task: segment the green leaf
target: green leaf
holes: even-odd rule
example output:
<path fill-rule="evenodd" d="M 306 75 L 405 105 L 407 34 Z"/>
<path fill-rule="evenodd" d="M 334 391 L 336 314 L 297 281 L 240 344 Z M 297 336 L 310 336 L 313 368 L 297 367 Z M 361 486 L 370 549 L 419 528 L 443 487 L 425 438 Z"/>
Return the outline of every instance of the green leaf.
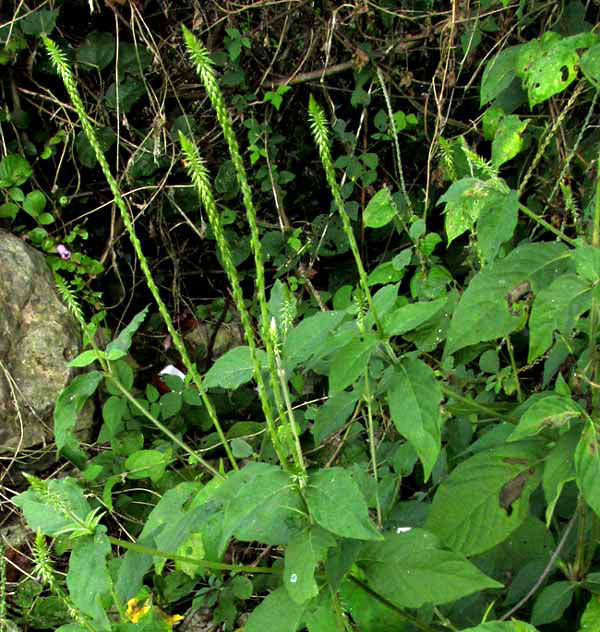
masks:
<path fill-rule="evenodd" d="M 600 254 L 599 249 L 587 244 L 579 243 L 573 252 L 573 256 L 575 261 L 577 274 L 592 283 L 596 284 L 600 279 Z"/>
<path fill-rule="evenodd" d="M 72 432 L 77 420 L 77 416 L 81 411 L 87 400 L 95 391 L 98 385 L 103 378 L 103 374 L 98 371 L 91 371 L 74 378 L 61 392 L 57 400 L 54 411 L 54 434 L 58 452 L 63 449 L 68 443 L 70 438 L 74 439 Z"/>
<path fill-rule="evenodd" d="M 106 556 L 111 552 L 111 546 L 107 536 L 97 532 L 96 536 L 76 539 L 70 557 L 67 578 L 67 584 L 70 596 L 78 609 L 91 618 L 94 629 L 109 632 L 112 628 L 102 603 L 103 598 L 109 594 L 112 586 L 112 582 L 107 565 Z"/>
<path fill-rule="evenodd" d="M 65 528 L 73 524 L 73 519 L 61 508 L 65 508 L 83 522 L 90 511 L 90 507 L 84 496 L 83 491 L 71 477 L 63 479 L 55 479 L 47 481 L 48 489 L 48 496 L 57 498 L 58 502 L 50 502 L 47 496 L 37 493 L 31 489 L 16 496 L 12 499 L 15 505 L 21 508 L 29 528 L 34 531 L 40 530 L 46 535 L 53 537 Z"/>
<path fill-rule="evenodd" d="M 548 454 L 545 460 L 542 482 L 547 505 L 546 510 L 546 525 L 549 526 L 555 507 L 563 488 L 566 483 L 575 479 L 574 455 L 581 433 L 580 425 L 561 435 L 555 445 Z"/>
<path fill-rule="evenodd" d="M 583 412 L 579 406 L 571 399 L 557 394 L 548 394 L 548 395 L 537 399 L 527 409 L 520 419 L 516 427 L 508 438 L 508 441 L 517 441 L 524 438 L 535 435 L 545 429 L 560 428 L 567 424 L 573 419 L 582 416 Z"/>
<path fill-rule="evenodd" d="M 183 543 L 181 544 L 177 550 L 177 555 L 194 558 L 200 560 L 204 559 L 205 555 L 202 536 L 202 533 L 191 533 Z M 191 562 L 187 562 L 180 560 L 175 560 L 175 568 L 187 574 L 190 578 L 194 578 L 199 570 L 199 566 Z"/>
<path fill-rule="evenodd" d="M 325 529 L 341 537 L 363 540 L 379 540 L 383 538 L 372 524 L 369 518 L 368 507 L 358 485 L 353 478 L 350 472 L 340 467 L 334 467 L 320 470 L 310 475 L 306 489 L 306 500 L 310 512 L 315 522 Z"/>
<path fill-rule="evenodd" d="M 228 351 L 214 363 L 205 375 L 204 380 L 204 384 L 205 388 L 221 387 L 228 389 L 235 389 L 251 380 L 254 372 L 254 366 L 251 359 L 250 348 L 246 346 L 238 346 Z M 267 367 L 267 358 L 264 351 L 257 349 L 257 353 L 261 367 Z"/>
<path fill-rule="evenodd" d="M 294 535 L 288 544 L 285 551 L 284 584 L 290 597 L 294 602 L 301 604 L 318 595 L 319 589 L 314 575 L 317 564 L 324 560 L 327 549 L 335 545 L 335 539 L 327 532 L 317 527 L 312 527 Z"/>
<path fill-rule="evenodd" d="M 23 203 L 23 207 L 31 216 L 35 218 L 42 213 L 45 207 L 46 203 L 46 199 L 44 195 L 41 191 L 34 190 L 27 194 L 25 199 Z"/>
<path fill-rule="evenodd" d="M 575 453 L 575 467 L 577 484 L 585 500 L 595 513 L 600 517 L 600 448 L 597 433 L 593 424 L 588 423 L 579 440 Z"/>
<path fill-rule="evenodd" d="M 165 550 L 175 551 L 187 537 L 186 533 L 181 533 L 181 542 L 177 542 L 168 532 L 169 526 L 179 527 L 178 522 L 174 517 L 183 515 L 183 507 L 193 493 L 198 491 L 196 485 L 188 483 L 181 483 L 166 492 L 149 514 L 138 538 L 139 543 L 154 545 L 157 536 L 166 531 L 169 541 Z M 130 550 L 126 552 L 119 567 L 116 584 L 116 592 L 121 601 L 126 601 L 141 589 L 143 577 L 151 567 L 153 562 L 153 556 L 145 553 L 141 553 Z M 166 561 L 163 556 L 154 558 L 156 572 L 160 573 Z M 210 489 L 210 482 L 203 489 Z M 197 520 L 197 528 L 201 521 Z"/>
<path fill-rule="evenodd" d="M 461 632 L 537 632 L 537 629 L 533 626 L 525 622 L 517 621 L 513 619 L 511 622 L 503 621 L 504 622 L 494 621 L 483 623 L 471 628 L 465 629 Z"/>
<path fill-rule="evenodd" d="M 0 187 L 5 188 L 21 185 L 29 179 L 33 173 L 32 167 L 25 158 L 17 154 L 9 154 L 0 161 Z"/>
<path fill-rule="evenodd" d="M 84 132 L 79 132 L 75 139 L 75 147 L 78 158 L 82 165 L 88 168 L 92 168 L 96 166 L 97 162 L 97 158 L 94 150 L 90 144 Z M 111 128 L 105 127 L 95 130 L 98 142 L 103 152 L 107 152 L 115 141 L 117 137 Z"/>
<path fill-rule="evenodd" d="M 529 441 L 499 446 L 475 455 L 458 465 L 442 483 L 436 493 L 427 520 L 426 527 L 439 536 L 448 547 L 469 556 L 484 552 L 501 542 L 520 526 L 529 514 L 529 497 L 539 484 L 542 470 L 538 465 L 543 450 L 537 442 Z"/>
<path fill-rule="evenodd" d="M 316 445 L 319 445 L 332 434 L 340 430 L 350 417 L 355 407 L 358 400 L 358 394 L 354 391 L 341 391 L 328 398 L 326 403 L 318 408 L 313 426 L 311 430 Z"/>
<path fill-rule="evenodd" d="M 579 632 L 600 632 L 600 597 L 594 594 L 592 594 L 581 617 Z"/>
<path fill-rule="evenodd" d="M 114 350 L 118 350 L 118 351 L 126 354 L 130 349 L 133 334 L 135 333 L 143 322 L 147 314 L 149 308 L 148 304 L 143 310 L 136 314 L 127 326 L 121 331 L 117 337 L 107 345 L 106 350 L 107 356 Z"/>
<path fill-rule="evenodd" d="M 70 367 L 83 367 L 88 366 L 94 362 L 98 360 L 98 352 L 95 350 L 88 350 L 81 353 L 72 360 L 68 365 Z M 103 352 L 99 352 L 102 358 L 103 354 L 104 356 Z"/>
<path fill-rule="evenodd" d="M 484 138 L 489 141 L 493 140 L 501 120 L 507 115 L 501 106 L 490 106 L 485 112 L 482 119 Z"/>
<path fill-rule="evenodd" d="M 326 312 L 319 312 L 304 319 L 290 331 L 283 345 L 283 358 L 292 368 L 303 364 L 312 356 L 318 352 L 331 333 L 341 322 L 345 315 L 343 311 L 330 311 Z"/>
<path fill-rule="evenodd" d="M 340 592 L 342 603 L 360 632 L 405 632 L 407 628 L 407 623 L 404 616 L 373 597 L 361 587 L 347 578 L 341 586 Z M 313 631 L 309 627 L 309 632 Z M 334 628 L 335 632 L 339 631 Z"/>
<path fill-rule="evenodd" d="M 427 481 L 441 451 L 441 422 L 440 405 L 442 397 L 442 391 L 432 369 L 422 361 L 413 357 L 404 357 L 395 368 L 387 395 L 392 419 L 397 430 L 403 436 L 413 445 L 423 465 L 425 482 Z"/>
<path fill-rule="evenodd" d="M 388 224 L 393 219 L 397 212 L 391 193 L 387 186 L 383 186 L 370 200 L 363 214 L 363 222 L 364 226 L 374 228 L 380 228 Z"/>
<path fill-rule="evenodd" d="M 462 296 L 451 321 L 444 356 L 449 355 L 462 348 L 482 342 L 504 337 L 519 327 L 522 321 L 521 314 L 511 312 L 508 295 L 517 287 L 527 280 L 534 294 L 572 267 L 572 260 L 566 247 L 556 242 L 526 243 L 516 248 L 506 258 L 496 261 L 478 273 L 471 281 Z"/>
<path fill-rule="evenodd" d="M 340 622 L 338 618 L 339 614 L 334 601 L 336 597 L 332 598 L 326 591 L 322 591 L 321 595 L 311 603 L 305 615 L 305 623 L 309 632 L 341 632 Z M 362 627 L 361 627 L 361 631 L 368 632 Z"/>
<path fill-rule="evenodd" d="M 229 475 L 228 479 L 219 488 L 218 497 L 223 503 L 223 531 L 221 539 L 221 550 L 225 550 L 230 538 L 234 535 L 238 540 L 249 541 L 256 540 L 267 544 L 276 545 L 286 544 L 293 529 L 302 516 L 302 504 L 300 496 L 289 475 L 277 466 L 261 463 L 250 463 L 242 469 Z"/>
<path fill-rule="evenodd" d="M 388 336 L 402 335 L 415 329 L 436 315 L 444 306 L 447 301 L 447 296 L 430 301 L 422 301 L 405 305 L 396 309 L 385 315 L 382 320 L 383 329 Z"/>
<path fill-rule="evenodd" d="M 146 94 L 146 88 L 144 84 L 141 80 L 132 77 L 128 77 L 120 83 L 118 89 L 118 103 L 121 113 L 128 113 L 139 98 Z M 106 92 L 104 99 L 107 107 L 113 110 L 117 110 L 117 85 L 114 83 L 111 84 Z"/>
<path fill-rule="evenodd" d="M 575 474 L 574 455 L 581 432 L 580 426 L 576 426 L 561 436 L 546 458 L 542 480 L 542 484 L 546 498 L 546 526 L 550 526 L 550 521 L 555 508 L 565 483 L 575 480 Z"/>
<path fill-rule="evenodd" d="M 243 439 L 239 438 L 232 439 L 230 444 L 234 457 L 241 459 L 248 458 L 254 453 L 254 449 L 252 447 L 248 442 Z"/>
<path fill-rule="evenodd" d="M 298 604 L 292 600 L 284 587 L 280 587 L 269 594 L 250 615 L 244 627 L 245 632 L 265 632 L 269 630 L 280 632 L 295 632 L 299 626 L 303 616 L 306 606 Z"/>
<path fill-rule="evenodd" d="M 536 295 L 533 304 L 529 321 L 530 334 L 528 363 L 531 363 L 546 352 L 552 344 L 554 331 L 557 330 L 566 335 L 570 333 L 580 315 L 590 309 L 592 300 L 592 289 L 589 282 L 579 276 L 572 274 L 564 274 L 553 280 L 547 287 L 542 287 Z"/>
<path fill-rule="evenodd" d="M 547 32 L 539 39 L 530 41 L 522 47 L 516 65 L 516 72 L 523 80 L 523 87 L 527 90 L 530 108 L 561 92 L 569 86 L 576 78 L 579 59 L 577 48 L 586 48 L 596 43 L 597 37 L 591 33 L 562 38 L 557 33 Z"/>
<path fill-rule="evenodd" d="M 329 376 L 329 395 L 331 396 L 338 392 L 342 391 L 355 382 L 365 371 L 372 353 L 378 343 L 377 337 L 373 334 L 367 334 L 361 339 L 354 339 L 336 352 L 331 361 Z"/>
<path fill-rule="evenodd" d="M 172 391 L 162 395 L 159 402 L 161 418 L 164 420 L 171 418 L 178 414 L 182 408 L 183 400 L 182 394 L 177 392 Z"/>
<path fill-rule="evenodd" d="M 119 45 L 118 72 L 121 77 L 127 74 L 139 77 L 151 66 L 153 60 L 153 56 L 148 47 L 137 44 L 121 41 Z"/>
<path fill-rule="evenodd" d="M 547 624 L 560 619 L 566 609 L 571 603 L 576 584 L 566 581 L 557 581 L 543 588 L 535 600 L 531 616 L 531 622 L 535 625 Z"/>
<path fill-rule="evenodd" d="M 600 44 L 599 43 L 587 50 L 582 56 L 580 64 L 582 72 L 586 78 L 596 89 L 600 89 Z"/>
<path fill-rule="evenodd" d="M 401 280 L 404 275 L 404 270 L 397 270 L 392 261 L 388 261 L 378 265 L 375 269 L 370 272 L 368 278 L 368 285 L 371 286 L 378 284 L 383 284 L 394 283 Z"/>
<path fill-rule="evenodd" d="M 490 187 L 484 182 L 476 178 L 466 177 L 452 184 L 444 194 L 439 199 L 437 204 L 445 203 L 445 229 L 447 234 L 448 246 L 457 237 L 474 226 L 485 203 Z"/>
<path fill-rule="evenodd" d="M 54 30 L 59 12 L 59 9 L 52 10 L 38 9 L 27 15 L 19 22 L 21 28 L 24 33 L 28 35 L 41 35 L 42 33 L 48 35 Z"/>
<path fill-rule="evenodd" d="M 502 588 L 501 584 L 485 575 L 464 557 L 457 553 L 443 550 L 439 547 L 438 540 L 434 535 L 422 529 L 412 529 L 407 532 L 386 534 L 384 542 L 370 544 L 364 547 L 357 564 L 364 572 L 371 587 L 396 605 L 403 608 L 419 608 L 428 603 L 436 605 L 452 602 L 460 598 L 488 588 Z"/>
<path fill-rule="evenodd" d="M 37 217 L 37 221 L 41 224 L 44 225 L 48 225 L 53 224 L 55 220 L 54 216 L 49 213 L 42 213 Z"/>
<path fill-rule="evenodd" d="M 0 206 L 0 218 L 7 218 L 11 220 L 15 218 L 19 210 L 19 208 L 16 204 L 12 203 L 5 203 Z"/>
<path fill-rule="evenodd" d="M 142 450 L 135 452 L 129 456 L 125 462 L 125 468 L 128 470 L 127 475 L 129 479 L 136 479 L 149 478 L 154 481 L 158 480 L 164 473 L 167 465 L 168 460 L 167 455 L 157 450 L 152 450 Z"/>
<path fill-rule="evenodd" d="M 487 63 L 482 77 L 480 93 L 480 105 L 481 107 L 488 103 L 494 99 L 510 86 L 511 83 L 516 76 L 515 68 L 517 59 L 521 51 L 522 45 L 518 45 L 503 50 Z"/>
<path fill-rule="evenodd" d="M 528 125 L 529 119 L 522 121 L 518 115 L 510 115 L 504 117 L 499 124 L 492 145 L 492 164 L 497 168 L 517 155 L 523 147 L 524 140 L 522 135 Z"/>
<path fill-rule="evenodd" d="M 94 68 L 98 70 L 102 70 L 112 62 L 115 56 L 116 46 L 115 40 L 112 34 L 107 32 L 92 32 L 87 37 L 83 44 L 79 47 L 76 54 L 76 58 L 84 70 L 90 70 Z"/>

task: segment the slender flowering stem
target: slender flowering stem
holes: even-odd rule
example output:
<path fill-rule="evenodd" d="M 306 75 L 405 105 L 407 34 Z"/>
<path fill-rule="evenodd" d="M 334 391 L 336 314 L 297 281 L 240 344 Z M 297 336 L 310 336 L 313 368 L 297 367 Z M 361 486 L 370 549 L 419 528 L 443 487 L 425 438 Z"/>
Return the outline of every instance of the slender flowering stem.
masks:
<path fill-rule="evenodd" d="M 264 268 L 260 238 L 256 217 L 256 211 L 253 204 L 251 191 L 235 134 L 233 130 L 233 124 L 218 84 L 208 50 L 202 45 L 186 27 L 182 26 L 184 38 L 192 61 L 209 97 L 224 135 L 240 187 L 250 231 L 250 242 L 254 257 L 256 276 L 256 286 L 261 315 L 260 324 L 261 337 L 267 353 L 269 370 L 270 384 L 275 400 L 280 420 L 290 422 L 286 417 L 286 411 L 277 379 L 277 371 L 274 356 L 272 342 L 269 335 L 269 320 L 266 296 Z"/>
<path fill-rule="evenodd" d="M 335 176 L 335 172 L 330 152 L 326 118 L 324 113 L 311 94 L 309 105 L 309 112 L 313 137 L 319 151 L 321 161 L 325 171 L 327 181 L 331 191 L 343 224 L 343 228 L 351 248 L 359 274 L 360 284 L 374 318 L 378 332 L 382 335 L 383 329 L 375 309 L 368 284 L 367 277 L 360 255 L 349 217 L 346 212 L 340 188 Z"/>
<path fill-rule="evenodd" d="M 269 433 L 275 450 L 282 465 L 286 465 L 286 460 L 280 444 L 269 399 L 263 377 L 261 364 L 259 360 L 250 316 L 244 302 L 243 294 L 236 268 L 234 264 L 230 246 L 225 236 L 221 218 L 218 212 L 210 184 L 208 172 L 195 143 L 189 139 L 180 130 L 179 138 L 186 160 L 186 165 L 189 176 L 197 190 L 208 217 L 211 226 L 221 255 L 222 262 L 230 283 L 236 307 L 241 319 L 247 343 L 249 347 L 259 394 Z"/>
<path fill-rule="evenodd" d="M 198 390 L 212 422 L 226 451 L 228 457 L 234 469 L 238 469 L 237 464 L 219 421 L 214 407 L 203 386 L 201 377 L 185 348 L 183 341 L 175 327 L 165 304 L 154 281 L 148 262 L 143 252 L 132 221 L 117 182 L 112 174 L 93 127 L 86 112 L 65 55 L 51 39 L 42 34 L 42 39 L 54 66 L 61 77 L 79 118 L 85 134 L 95 154 L 115 199 L 115 203 L 119 209 L 124 223 L 146 279 L 148 287 L 153 296 L 173 342 L 179 353 L 185 366 Z"/>

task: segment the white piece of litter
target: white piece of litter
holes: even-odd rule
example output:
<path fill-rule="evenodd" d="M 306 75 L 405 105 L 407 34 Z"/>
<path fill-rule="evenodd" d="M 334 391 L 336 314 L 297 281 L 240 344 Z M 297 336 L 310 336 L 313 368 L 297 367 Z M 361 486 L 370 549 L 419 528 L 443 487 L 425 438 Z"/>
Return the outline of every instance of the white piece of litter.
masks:
<path fill-rule="evenodd" d="M 298 578 L 297 575 L 298 574 L 293 573 L 290 577 L 290 582 L 292 583 L 296 583 Z"/>
<path fill-rule="evenodd" d="M 183 372 L 173 365 L 167 365 L 160 371 L 159 375 L 173 375 L 178 377 L 184 381 L 186 376 Z"/>
<path fill-rule="evenodd" d="M 398 527 L 397 530 L 397 534 L 398 534 L 410 531 L 413 528 L 409 527 Z"/>

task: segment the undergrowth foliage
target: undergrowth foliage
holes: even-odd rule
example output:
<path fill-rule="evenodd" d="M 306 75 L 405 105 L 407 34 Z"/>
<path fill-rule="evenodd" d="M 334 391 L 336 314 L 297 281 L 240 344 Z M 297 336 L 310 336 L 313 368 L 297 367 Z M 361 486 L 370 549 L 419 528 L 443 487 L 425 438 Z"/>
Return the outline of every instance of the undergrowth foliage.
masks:
<path fill-rule="evenodd" d="M 209 51 L 183 26 L 187 54 L 206 91 L 227 144 L 232 171 L 245 208 L 254 268 L 257 309 L 253 310 L 242 283 L 209 172 L 191 132 L 177 134 L 186 170 L 208 220 L 247 343 L 225 352 L 202 377 L 162 299 L 124 197 L 81 98 L 67 57 L 44 31 L 39 35 L 65 88 L 112 193 L 150 291 L 187 374 L 163 377 L 170 391 L 162 396 L 150 385 L 141 393 L 128 360 L 133 338 L 149 313 L 146 307 L 106 346 L 96 342 L 72 288 L 61 279 L 58 288 L 85 331 L 88 347 L 69 366 L 94 367 L 78 375 L 60 395 L 54 413 L 56 447 L 82 474 L 48 481 L 29 475 L 30 488 L 13 499 L 36 534 L 36 573 L 73 619 L 60 632 L 170 630 L 183 616 L 166 612 L 168 605 L 193 594 L 193 610 L 208 604 L 228 630 L 236 625 L 238 610 L 250 612 L 242 622 L 244 632 L 436 631 L 525 632 L 556 622 L 577 605 L 581 630 L 594 630 L 600 613 L 597 543 L 600 536 L 600 448 L 597 431 L 600 364 L 597 352 L 600 267 L 600 177 L 588 198 L 587 225 L 567 183 L 560 183 L 568 209 L 579 222 L 571 233 L 520 202 L 525 186 L 565 116 L 561 112 L 544 136 L 526 137 L 530 119 L 502 109 L 517 84 L 532 109 L 576 84 L 574 98 L 600 86 L 598 36 L 591 31 L 567 37 L 553 32 L 501 51 L 485 63 L 480 92 L 485 134 L 492 146 L 489 160 L 470 147 L 464 139 L 437 138 L 448 187 L 440 197 L 447 245 L 466 237 L 473 268 L 462 288 L 432 253 L 442 237 L 425 226 L 434 213 L 407 197 L 396 124 L 380 69 L 376 73 L 388 105 L 400 192 L 384 185 L 373 191 L 360 220 L 363 231 L 389 230 L 402 235 L 406 248 L 368 274 L 344 186 L 336 175 L 331 126 L 315 92 L 306 103 L 313 141 L 356 271 L 356 286 L 334 296 L 333 307 L 300 311 L 291 286 L 277 279 L 268 296 L 262 240 L 250 181 Z M 114 490 L 126 481 L 149 481 L 160 498 L 143 517 L 137 536 L 124 539 L 111 535 L 120 515 Z M 227 430 L 209 391 L 232 394 L 254 380 L 263 417 L 238 435 Z M 90 460 L 74 433 L 78 413 L 97 391 L 105 395 L 100 442 L 110 442 L 110 450 Z M 185 404 L 213 428 L 221 459 L 210 461 L 172 421 Z M 503 165 L 523 154 L 526 143 L 538 143 L 533 161 L 519 181 L 503 179 Z M 57 552 L 70 554 L 65 584 L 58 576 L 47 538 L 53 539 Z M 337 446 L 327 459 L 318 453 L 333 435 L 354 448 L 340 458 Z M 402 271 L 411 264 L 418 268 L 407 296 L 401 290 Z M 247 43 L 232 30 L 227 40 L 235 60 Z M 310 374 L 324 384 L 324 398 L 305 389 Z M 245 563 L 239 543 L 262 550 L 252 563 Z M 161 437 L 145 449 L 142 428 L 159 430 Z M 526 236 L 518 225 L 523 216 L 534 222 L 537 232 Z M 527 373 L 543 362 L 543 374 L 532 389 Z M 424 485 L 409 498 L 402 486 L 404 479 Z M 372 156 L 355 166 L 366 179 Z M 87 493 L 95 480 L 102 481 L 102 493 Z M 565 161 L 574 160 L 583 131 Z M 250 427 L 260 439 L 249 443 Z"/>

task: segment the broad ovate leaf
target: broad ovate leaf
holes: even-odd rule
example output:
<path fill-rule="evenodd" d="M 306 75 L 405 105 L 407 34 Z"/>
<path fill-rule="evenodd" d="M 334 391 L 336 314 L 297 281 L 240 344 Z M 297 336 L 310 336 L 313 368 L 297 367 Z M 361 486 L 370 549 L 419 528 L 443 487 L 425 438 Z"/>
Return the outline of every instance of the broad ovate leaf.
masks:
<path fill-rule="evenodd" d="M 287 632 L 296 632 L 306 609 L 306 604 L 297 604 L 289 595 L 284 587 L 280 587 L 269 594 L 250 615 L 244 627 L 244 632 L 264 632 L 268 631 Z"/>
<path fill-rule="evenodd" d="M 481 107 L 493 100 L 505 90 L 509 87 L 511 83 L 516 76 L 515 66 L 522 47 L 522 45 L 518 45 L 502 50 L 487 63 L 482 78 L 480 93 L 480 105 Z"/>
<path fill-rule="evenodd" d="M 430 367 L 417 358 L 405 357 L 395 368 L 387 395 L 391 416 L 395 426 L 399 433 L 407 438 L 419 456 L 424 468 L 425 481 L 429 477 L 441 450 L 441 423 L 440 404 L 442 397 L 441 387 Z"/>
<path fill-rule="evenodd" d="M 575 480 L 574 454 L 581 434 L 581 426 L 576 426 L 569 431 L 561 435 L 558 440 L 545 459 L 542 484 L 547 504 L 546 511 L 546 524 L 549 528 L 554 510 L 563 488 L 566 483 Z"/>
<path fill-rule="evenodd" d="M 285 551 L 284 583 L 289 595 L 296 603 L 301 604 L 318 595 L 319 590 L 315 577 L 315 571 L 318 563 L 324 560 L 328 549 L 336 544 L 335 538 L 331 534 L 317 526 L 312 526 L 296 534 L 288 544 Z"/>
<path fill-rule="evenodd" d="M 524 142 L 523 133 L 528 124 L 529 119 L 521 120 L 519 116 L 515 115 L 504 116 L 499 125 L 492 143 L 492 164 L 497 168 L 512 159 L 521 151 Z"/>
<path fill-rule="evenodd" d="M 363 214 L 363 222 L 364 226 L 374 228 L 379 228 L 388 224 L 397 213 L 396 207 L 390 191 L 385 185 L 370 200 Z"/>
<path fill-rule="evenodd" d="M 597 90 L 600 89 L 600 44 L 597 44 L 586 51 L 581 58 L 581 70 L 586 78 Z"/>
<path fill-rule="evenodd" d="M 204 384 L 205 388 L 221 387 L 227 389 L 235 389 L 251 380 L 254 372 L 254 365 L 252 361 L 250 348 L 246 346 L 238 346 L 228 351 L 214 363 L 205 375 L 204 380 Z M 261 367 L 265 367 L 267 364 L 266 353 L 258 348 L 256 352 L 258 356 Z"/>
<path fill-rule="evenodd" d="M 532 440 L 504 445 L 481 452 L 460 463 L 441 484 L 436 493 L 425 526 L 441 538 L 442 542 L 453 550 L 469 556 L 484 552 L 499 544 L 521 525 L 529 513 L 529 497 L 539 484 L 541 476 L 540 459 L 543 453 L 543 444 Z"/>
<path fill-rule="evenodd" d="M 579 440 L 575 453 L 575 467 L 577 484 L 585 500 L 595 513 L 600 517 L 600 445 L 597 432 L 593 424 L 589 423 L 586 427 Z"/>
<path fill-rule="evenodd" d="M 244 468 L 229 475 L 228 479 L 221 485 L 217 498 L 223 502 L 223 530 L 220 549 L 224 551 L 230 538 L 234 535 L 238 540 L 249 541 L 256 540 L 267 544 L 276 545 L 286 544 L 292 532 L 302 521 L 302 503 L 301 498 L 289 474 L 277 466 L 259 462 L 247 464 Z"/>
<path fill-rule="evenodd" d="M 593 295 L 593 290 L 589 281 L 579 275 L 571 274 L 564 274 L 553 280 L 547 287 L 542 287 L 535 296 L 529 321 L 530 336 L 528 362 L 531 363 L 546 352 L 552 344 L 554 331 L 559 331 L 567 336 L 579 317 L 590 309 Z"/>
<path fill-rule="evenodd" d="M 449 355 L 462 348 L 482 342 L 504 337 L 522 325 L 523 317 L 511 298 L 513 291 L 526 283 L 534 295 L 558 277 L 574 268 L 570 252 L 565 246 L 557 242 L 524 243 L 504 258 L 496 261 L 478 273 L 471 281 L 463 294 L 453 315 L 449 330 L 444 354 Z"/>
<path fill-rule="evenodd" d="M 365 371 L 368 365 L 369 359 L 375 348 L 378 343 L 378 338 L 373 334 L 369 333 L 362 338 L 352 340 L 335 354 L 332 359 L 329 372 L 329 392 L 330 396 L 342 391 L 355 382 Z"/>
<path fill-rule="evenodd" d="M 428 603 L 436 605 L 447 603 L 487 588 L 501 588 L 502 584 L 486 576 L 462 555 L 455 552 L 444 550 L 440 547 L 438 538 L 424 529 L 413 529 L 403 532 L 386 534 L 384 542 L 371 543 L 364 548 L 357 563 L 366 576 L 369 586 L 399 607 L 408 608 L 418 608 Z"/>
<path fill-rule="evenodd" d="M 370 521 L 367 503 L 357 483 L 349 471 L 338 466 L 326 469 L 321 469 L 310 475 L 305 492 L 306 501 L 311 515 L 315 522 L 328 531 L 341 537 L 362 540 L 380 540 L 382 537 Z"/>
<path fill-rule="evenodd" d="M 529 406 L 521 417 L 516 427 L 509 437 L 507 441 L 516 441 L 536 434 L 545 429 L 555 428 L 559 428 L 567 424 L 572 420 L 581 416 L 583 412 L 579 406 L 570 398 L 557 394 L 550 394 L 544 397 L 538 398 Z"/>

